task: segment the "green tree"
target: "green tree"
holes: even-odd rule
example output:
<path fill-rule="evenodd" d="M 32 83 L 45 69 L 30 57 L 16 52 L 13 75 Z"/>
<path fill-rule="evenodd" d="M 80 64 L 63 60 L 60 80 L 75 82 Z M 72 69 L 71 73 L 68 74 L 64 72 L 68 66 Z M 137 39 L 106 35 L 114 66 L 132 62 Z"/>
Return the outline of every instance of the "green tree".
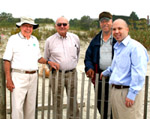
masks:
<path fill-rule="evenodd" d="M 81 18 L 80 23 L 81 29 L 85 30 L 89 30 L 90 28 L 91 22 L 92 24 L 92 19 L 88 16 L 84 16 L 82 17 Z"/>
<path fill-rule="evenodd" d="M 35 19 L 36 24 L 37 23 L 41 23 L 52 24 L 55 22 L 51 19 L 47 18 L 39 18 Z"/>
<path fill-rule="evenodd" d="M 79 20 L 75 18 L 76 19 L 70 19 L 69 23 L 71 28 L 76 29 L 80 29 L 80 20 Z"/>
<path fill-rule="evenodd" d="M 3 12 L 0 14 L 0 21 L 2 21 L 6 20 L 6 21 L 11 18 L 12 18 L 12 14 L 11 13 L 7 13 Z"/>
<path fill-rule="evenodd" d="M 135 12 L 132 12 L 130 15 L 130 19 L 134 20 L 135 21 L 139 20 L 139 19 L 137 15 Z"/>

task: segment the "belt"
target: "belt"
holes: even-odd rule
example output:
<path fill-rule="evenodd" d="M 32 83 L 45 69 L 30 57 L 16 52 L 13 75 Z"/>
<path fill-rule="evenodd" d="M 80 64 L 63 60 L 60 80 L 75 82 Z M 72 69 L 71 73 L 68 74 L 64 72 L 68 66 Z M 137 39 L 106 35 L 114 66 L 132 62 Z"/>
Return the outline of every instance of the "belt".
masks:
<path fill-rule="evenodd" d="M 61 70 L 59 70 L 59 72 L 63 72 L 64 71 L 64 73 L 67 73 L 72 72 L 76 69 L 71 69 L 73 70 L 65 70 L 67 71 Z M 52 73 L 57 70 L 53 69 L 52 68 Z"/>
<path fill-rule="evenodd" d="M 119 89 L 129 88 L 129 86 L 118 85 L 112 84 L 112 87 L 116 87 L 114 88 Z"/>
<path fill-rule="evenodd" d="M 32 71 L 28 71 L 16 69 L 12 69 L 12 71 L 20 73 L 29 74 L 33 74 L 37 72 L 36 70 Z"/>

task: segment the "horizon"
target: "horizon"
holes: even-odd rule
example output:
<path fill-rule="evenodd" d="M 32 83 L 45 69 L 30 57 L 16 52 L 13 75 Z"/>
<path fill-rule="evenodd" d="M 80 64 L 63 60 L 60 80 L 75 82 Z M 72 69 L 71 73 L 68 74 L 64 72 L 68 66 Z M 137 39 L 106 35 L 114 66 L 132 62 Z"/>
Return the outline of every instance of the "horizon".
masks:
<path fill-rule="evenodd" d="M 133 11 L 128 15 L 121 15 L 113 14 L 111 15 L 117 16 L 121 16 L 130 17 L 131 13 L 134 12 L 135 12 L 135 13 L 140 20 L 144 18 L 142 18 L 139 18 L 138 14 L 134 11 Z M 84 15 L 79 18 L 70 18 L 69 20 L 73 19 L 71 20 L 76 19 L 80 19 L 84 16 L 88 16 L 92 19 L 98 19 L 98 17 L 96 18 L 92 18 L 92 17 L 88 15 Z M 9 14 L 11 14 L 13 18 L 21 18 L 19 17 L 14 17 L 13 13 L 8 13 L 4 11 L 0 13 L 0 14 L 4 13 Z M 51 19 L 55 21 L 53 18 L 48 17 L 42 18 L 43 17 L 40 17 L 36 18 L 32 18 L 35 19 L 41 19 L 39 18 L 44 19 L 48 18 Z M 147 19 L 149 18 L 149 15 L 147 15 L 146 18 L 145 17 L 144 19 Z M 28 16 L 26 17 L 30 17 L 32 16 Z M 65 17 L 65 16 L 64 15 L 64 17 Z"/>

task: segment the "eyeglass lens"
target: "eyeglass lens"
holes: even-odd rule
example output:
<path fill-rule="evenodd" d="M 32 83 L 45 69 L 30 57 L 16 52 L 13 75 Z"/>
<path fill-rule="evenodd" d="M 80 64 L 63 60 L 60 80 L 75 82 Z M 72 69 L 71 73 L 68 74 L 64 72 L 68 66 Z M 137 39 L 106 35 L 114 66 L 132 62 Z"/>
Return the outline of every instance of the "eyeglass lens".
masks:
<path fill-rule="evenodd" d="M 56 25 L 60 27 L 61 25 L 66 26 L 67 26 L 67 23 L 59 23 Z"/>

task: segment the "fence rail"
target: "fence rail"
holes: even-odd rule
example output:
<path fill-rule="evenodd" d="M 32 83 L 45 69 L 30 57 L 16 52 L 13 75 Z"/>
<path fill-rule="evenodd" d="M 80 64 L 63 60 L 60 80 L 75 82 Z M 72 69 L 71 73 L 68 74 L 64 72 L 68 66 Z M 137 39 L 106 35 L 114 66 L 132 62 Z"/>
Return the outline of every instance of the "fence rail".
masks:
<path fill-rule="evenodd" d="M 77 78 L 76 74 L 74 78 L 76 79 L 74 83 L 74 87 L 77 87 L 74 93 L 75 96 L 77 94 L 76 98 L 78 99 L 78 103 L 77 106 L 75 102 L 74 102 L 73 106 L 79 108 L 80 119 L 97 119 L 101 118 L 97 110 L 97 99 L 98 85 L 95 85 L 95 89 L 94 89 L 90 79 L 86 77 L 84 71 L 81 76 Z M 56 97 L 57 95 L 54 97 L 55 101 L 53 105 L 52 100 L 52 86 L 51 88 L 52 82 L 52 76 L 54 75 L 50 71 L 50 75 L 47 79 L 45 76 L 45 70 L 43 70 L 43 74 L 42 77 L 39 77 L 38 82 L 37 94 L 36 101 L 37 99 L 36 108 L 36 115 L 35 119 L 56 119 L 57 111 L 57 104 Z M 3 67 L 3 62 L 1 58 L 0 60 L 0 119 L 11 119 L 11 97 L 9 100 L 9 98 L 11 94 L 7 89 L 6 91 L 5 81 L 5 77 Z M 65 119 L 69 118 L 69 113 L 68 113 L 70 109 L 69 105 L 70 99 L 70 88 L 71 82 L 68 83 L 68 87 L 70 87 L 66 90 L 68 91 L 68 97 L 65 93 L 64 95 L 64 90 L 65 78 L 64 73 L 61 73 L 61 85 L 62 83 L 61 91 L 61 95 L 63 95 L 63 99 L 61 103 L 61 107 L 63 111 L 62 116 Z M 146 76 L 145 90 L 144 101 L 144 110 L 143 119 L 147 119 L 147 115 L 148 111 L 147 109 L 148 103 L 148 90 L 149 78 L 150 77 Z M 101 116 L 103 115 L 104 109 L 104 93 L 102 93 L 101 110 Z M 55 85 L 56 83 L 55 89 L 55 93 L 57 94 L 58 78 L 59 72 L 57 72 L 56 76 Z M 105 92 L 105 81 L 106 80 L 102 79 L 102 92 Z M 74 107 L 73 117 L 74 119 L 76 116 L 76 111 Z M 97 73 L 96 78 L 96 83 L 94 84 L 98 84 L 98 79 L 99 75 Z M 109 111 L 108 115 L 110 115 L 111 110 L 111 106 L 109 102 Z M 72 77 L 72 73 L 69 73 L 70 80 Z M 110 91 L 111 89 L 111 85 L 109 89 Z M 6 99 L 7 96 L 7 101 Z"/>

